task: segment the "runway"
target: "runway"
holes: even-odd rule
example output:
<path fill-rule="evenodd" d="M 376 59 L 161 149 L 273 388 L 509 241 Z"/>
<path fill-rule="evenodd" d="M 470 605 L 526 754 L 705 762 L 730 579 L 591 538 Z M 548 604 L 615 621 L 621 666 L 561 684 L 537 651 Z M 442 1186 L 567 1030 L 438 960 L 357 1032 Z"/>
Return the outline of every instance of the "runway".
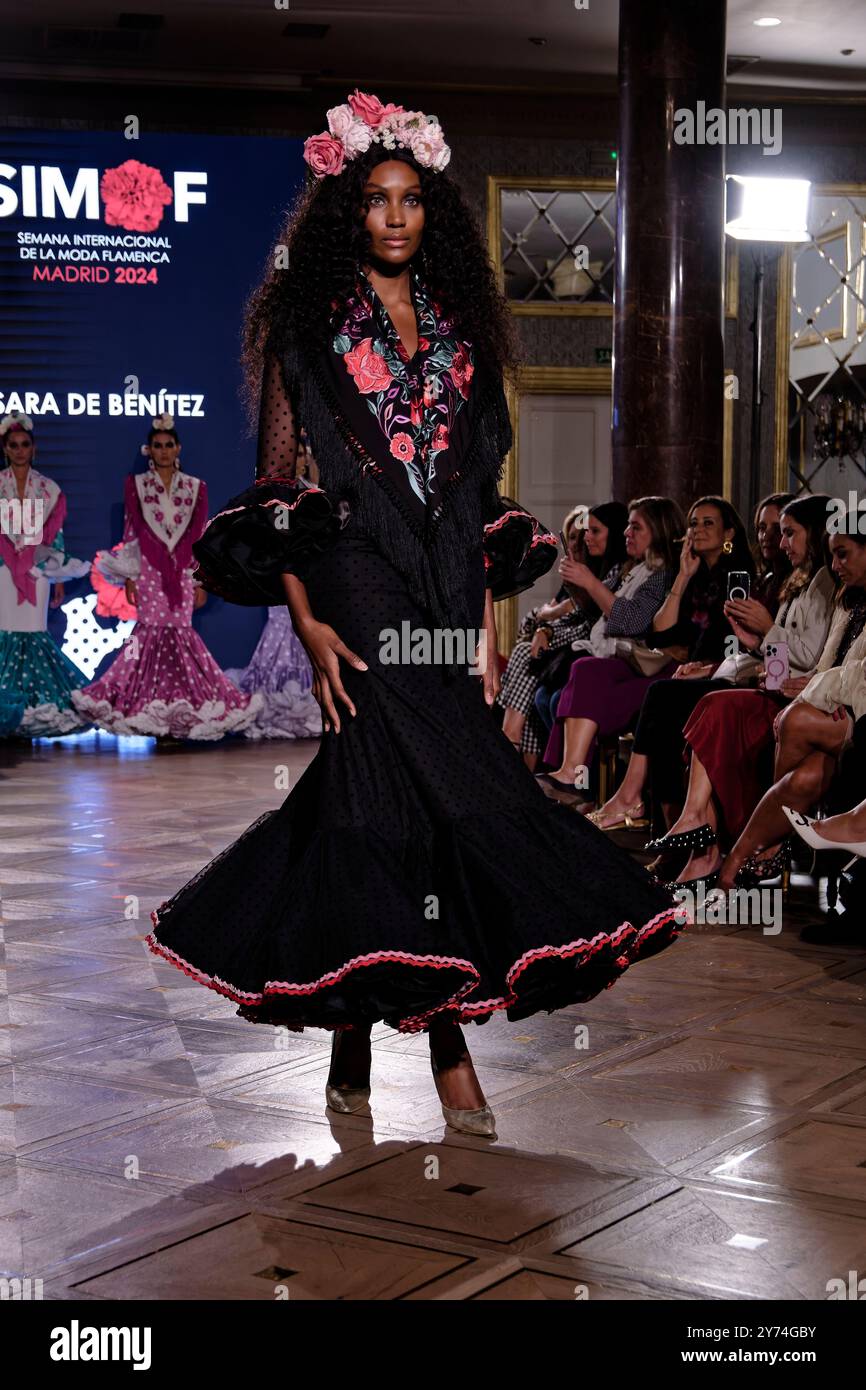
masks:
<path fill-rule="evenodd" d="M 430 1070 L 426 1038 L 375 1029 L 371 1116 L 333 1116 L 323 1105 L 330 1037 L 312 1029 L 299 1036 L 239 1020 L 232 1005 L 158 960 L 143 944 L 152 910 L 286 792 L 315 752 L 315 741 L 159 749 L 150 741 L 92 735 L 76 741 L 8 746 L 0 754 L 0 871 L 5 995 L 0 1001 L 0 1273 L 42 1280 L 46 1299 L 440 1300 L 827 1299 L 829 1282 L 866 1267 L 866 1045 L 862 1025 L 866 964 L 863 952 L 807 947 L 796 939 L 815 892 L 794 887 L 781 935 L 738 927 L 699 928 L 589 1004 L 511 1024 L 501 1016 L 466 1032 L 480 1078 L 497 1118 L 499 1141 L 488 1143 L 445 1131 Z"/>

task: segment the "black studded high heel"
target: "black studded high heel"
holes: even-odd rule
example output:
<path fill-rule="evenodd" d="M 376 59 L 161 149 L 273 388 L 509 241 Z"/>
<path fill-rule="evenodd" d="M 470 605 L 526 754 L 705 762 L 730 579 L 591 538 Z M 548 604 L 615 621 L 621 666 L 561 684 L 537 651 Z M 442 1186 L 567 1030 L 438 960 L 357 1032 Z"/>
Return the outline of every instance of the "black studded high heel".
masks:
<path fill-rule="evenodd" d="M 791 858 L 791 841 L 785 838 L 776 854 L 768 859 L 753 855 L 748 857 L 737 872 L 735 879 L 737 885 L 743 887 L 757 887 L 762 883 L 781 875 L 790 864 Z"/>
<path fill-rule="evenodd" d="M 707 823 L 689 831 L 663 835 L 653 839 L 646 843 L 645 850 L 660 853 L 665 853 L 679 851 L 686 851 L 693 852 L 708 848 L 716 843 L 717 837 L 716 831 Z"/>

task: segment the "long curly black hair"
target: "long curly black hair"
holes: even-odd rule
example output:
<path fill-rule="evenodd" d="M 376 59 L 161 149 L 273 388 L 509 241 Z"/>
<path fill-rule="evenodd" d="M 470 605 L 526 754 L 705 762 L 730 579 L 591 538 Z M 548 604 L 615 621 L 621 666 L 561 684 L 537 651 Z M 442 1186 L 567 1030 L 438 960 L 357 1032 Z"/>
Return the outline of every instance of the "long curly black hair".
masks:
<path fill-rule="evenodd" d="M 294 337 L 303 343 L 324 343 L 355 288 L 360 268 L 368 254 L 370 238 L 365 228 L 364 188 L 373 167 L 392 158 L 404 162 L 418 173 L 425 216 L 420 265 L 426 285 L 487 365 L 503 373 L 517 364 L 516 338 L 507 305 L 497 285 L 484 241 L 472 211 L 456 183 L 446 174 L 421 167 L 407 149 L 390 153 L 377 146 L 347 163 L 341 174 L 312 178 L 289 212 L 270 255 L 267 273 L 247 302 L 243 338 L 245 392 L 250 410 L 255 412 L 265 353 Z"/>

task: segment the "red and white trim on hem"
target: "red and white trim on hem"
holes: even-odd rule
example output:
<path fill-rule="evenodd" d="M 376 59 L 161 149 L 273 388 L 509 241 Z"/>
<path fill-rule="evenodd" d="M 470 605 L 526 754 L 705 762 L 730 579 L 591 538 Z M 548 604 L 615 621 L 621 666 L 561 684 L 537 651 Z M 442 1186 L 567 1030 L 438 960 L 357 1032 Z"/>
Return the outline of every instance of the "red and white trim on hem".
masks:
<path fill-rule="evenodd" d="M 467 1021 L 511 1006 L 520 1000 L 512 987 L 519 976 L 538 959 L 584 955 L 583 965 L 608 945 L 624 950 L 616 959 L 623 971 L 635 960 L 644 941 L 674 920 L 685 926 L 682 906 L 671 906 L 638 929 L 626 921 L 610 935 L 601 933 L 590 941 L 580 939 L 562 946 L 543 946 L 526 951 L 506 972 L 507 995 L 483 1001 L 460 1003 L 460 999 L 477 986 L 481 975 L 471 962 L 462 958 L 415 954 L 401 951 L 375 952 L 353 958 L 338 968 L 309 983 L 266 982 L 263 991 L 254 992 L 242 990 L 200 970 L 159 941 L 154 930 L 145 939 L 145 945 L 191 978 L 237 1003 L 255 1008 L 276 995 L 311 995 L 338 982 L 358 968 L 388 962 L 401 963 L 436 969 L 458 969 L 466 971 L 470 978 L 446 1000 L 422 1014 L 399 1020 L 398 1031 L 409 1033 L 424 1031 L 427 1024 L 435 1015 L 447 1011 L 457 1013 L 458 1021 Z M 159 909 L 150 914 L 155 928 L 159 927 Z"/>

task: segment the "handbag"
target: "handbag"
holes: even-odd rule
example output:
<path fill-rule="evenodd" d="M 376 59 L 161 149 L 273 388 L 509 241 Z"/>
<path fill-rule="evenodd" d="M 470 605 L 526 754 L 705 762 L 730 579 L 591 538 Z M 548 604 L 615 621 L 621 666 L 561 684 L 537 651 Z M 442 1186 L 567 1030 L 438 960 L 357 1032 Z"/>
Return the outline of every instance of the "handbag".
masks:
<path fill-rule="evenodd" d="M 537 679 L 539 684 L 549 690 L 557 690 L 564 684 L 575 656 L 570 644 L 553 650 L 545 649 L 536 656 L 529 659 L 527 664 L 529 672 Z"/>
<path fill-rule="evenodd" d="M 663 650 L 649 647 L 642 643 L 626 639 L 617 639 L 615 646 L 615 655 L 626 661 L 641 676 L 650 677 L 658 674 L 673 661 L 680 662 L 688 659 L 687 649 L 683 647 L 673 647 Z"/>

